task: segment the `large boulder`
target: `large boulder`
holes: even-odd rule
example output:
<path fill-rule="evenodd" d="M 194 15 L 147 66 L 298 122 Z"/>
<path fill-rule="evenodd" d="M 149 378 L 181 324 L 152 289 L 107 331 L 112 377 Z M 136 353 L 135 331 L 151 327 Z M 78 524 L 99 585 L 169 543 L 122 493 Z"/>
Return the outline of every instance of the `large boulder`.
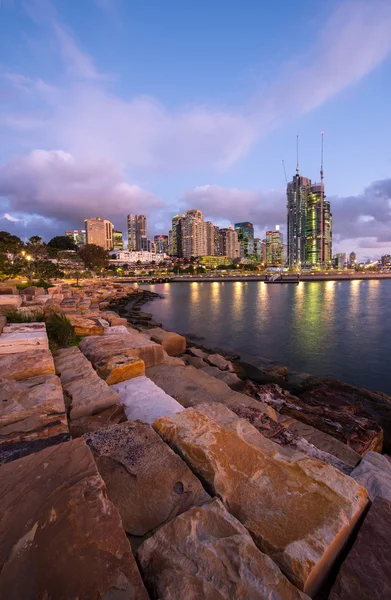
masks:
<path fill-rule="evenodd" d="M 391 598 L 391 502 L 382 497 L 376 497 L 362 525 L 355 542 L 340 570 L 338 576 L 329 596 L 329 600 L 383 600 Z"/>
<path fill-rule="evenodd" d="M 129 330 L 126 334 L 109 335 L 99 336 L 91 336 L 82 340 L 80 344 L 80 349 L 85 355 L 94 365 L 105 359 L 118 354 L 124 354 L 129 357 L 138 358 L 144 361 L 146 367 L 150 367 L 161 363 L 164 359 L 162 346 L 154 343 L 138 332 Z"/>
<path fill-rule="evenodd" d="M 0 463 L 4 463 L 41 450 L 46 447 L 63 442 L 69 439 L 69 435 L 62 388 L 59 378 L 54 375 L 41 375 L 20 381 L 4 378 L 0 378 Z"/>
<path fill-rule="evenodd" d="M 222 371 L 229 370 L 233 371 L 233 367 L 231 362 L 227 360 L 222 356 L 218 354 L 211 354 L 209 355 L 208 355 L 207 359 L 211 365 L 216 367 Z"/>
<path fill-rule="evenodd" d="M 49 347 L 48 339 L 46 331 L 33 331 L 27 331 L 16 333 L 2 333 L 0 336 L 0 355 L 12 354 L 30 351 L 34 351 L 37 349 L 43 349 Z"/>
<path fill-rule="evenodd" d="M 24 295 L 37 296 L 45 295 L 46 294 L 46 290 L 42 287 L 35 286 L 31 286 L 24 289 L 23 288 L 23 293 Z"/>
<path fill-rule="evenodd" d="M 70 419 L 72 420 L 98 413 L 120 403 L 119 395 L 110 387 L 99 376 L 94 370 L 91 364 L 80 351 L 77 347 L 72 347 L 58 350 L 55 355 L 55 359 L 56 371 L 60 378 L 65 393 Z"/>
<path fill-rule="evenodd" d="M 163 442 L 158 434 L 147 424 L 140 421 L 132 421 L 98 430 L 84 436 L 93 454 L 100 473 L 106 484 L 108 496 L 120 513 L 125 531 L 134 536 L 143 536 L 193 506 L 202 504 L 210 499 L 199 481 L 184 462 Z"/>
<path fill-rule="evenodd" d="M 314 427 L 336 438 L 350 447 L 362 457 L 370 450 L 381 451 L 383 443 L 383 431 L 380 425 L 364 411 L 360 405 L 355 405 L 343 395 L 337 393 L 325 386 L 306 392 L 298 397 L 294 396 L 273 383 L 258 388 L 258 398 L 273 407 L 282 414 L 289 415 L 296 419 Z"/>
<path fill-rule="evenodd" d="M 145 375 L 145 365 L 143 360 L 127 356 L 124 354 L 119 354 L 103 359 L 95 364 L 96 371 L 99 376 L 106 381 L 108 385 L 119 383 L 140 376 Z"/>
<path fill-rule="evenodd" d="M 150 337 L 152 341 L 161 344 L 164 349 L 170 356 L 174 356 L 182 354 L 186 351 L 186 338 L 183 336 L 173 332 L 170 332 L 160 328 L 152 328 L 149 332 Z"/>
<path fill-rule="evenodd" d="M 32 352 L 24 352 L 16 354 L 11 354 L 0 356 L 0 373 L 10 378 L 17 380 L 25 379 L 39 375 L 50 374 L 55 374 L 55 368 L 52 353 L 47 349 L 37 349 Z"/>
<path fill-rule="evenodd" d="M 6 334 L 13 333 L 21 334 L 19 333 L 46 333 L 46 324 L 43 322 L 33 322 L 31 323 L 8 323 L 4 328 L 2 332 Z"/>
<path fill-rule="evenodd" d="M 391 463 L 386 456 L 370 451 L 364 457 L 358 466 L 352 471 L 351 476 L 362 486 L 366 488 L 372 501 L 379 496 L 391 501 Z"/>
<path fill-rule="evenodd" d="M 158 418 L 184 410 L 181 404 L 180 404 L 157 386 L 148 378 L 144 376 L 140 376 L 111 386 L 109 387 L 119 395 L 121 403 L 124 407 L 128 420 L 135 420 L 139 419 L 151 424 Z"/>
<path fill-rule="evenodd" d="M 192 508 L 169 522 L 141 545 L 137 552 L 137 558 L 144 578 L 149 588 L 154 590 L 157 597 L 162 600 L 245 600 L 268 600 L 272 599 L 297 600 L 307 598 L 283 576 L 276 564 L 266 555 L 257 549 L 247 530 L 226 510 L 220 500 L 215 499 L 204 506 Z"/>
<path fill-rule="evenodd" d="M 22 298 L 17 294 L 2 294 L 0 297 L 0 315 L 5 314 L 12 310 L 17 310 L 21 306 L 22 302 Z"/>
<path fill-rule="evenodd" d="M 207 485 L 209 490 L 220 497 L 228 510 L 246 526 L 260 550 L 268 554 L 280 567 L 285 574 L 298 588 L 312 596 L 319 590 L 333 563 L 340 553 L 369 502 L 366 490 L 358 485 L 354 480 L 321 461 L 307 458 L 300 454 L 291 456 L 282 454 L 279 446 L 264 437 L 246 421 L 237 417 L 223 406 L 216 406 L 214 418 L 191 408 L 179 413 L 155 420 L 154 427 L 158 432 L 186 461 L 192 469 Z"/>
<path fill-rule="evenodd" d="M 99 318 L 83 316 L 66 312 L 65 315 L 70 322 L 74 330 L 75 334 L 80 335 L 86 336 L 90 336 L 103 335 L 104 331 L 104 325 Z"/>
<path fill-rule="evenodd" d="M 164 364 L 147 369 L 146 373 L 148 377 L 185 407 L 196 406 L 200 404 L 217 402 L 225 405 L 240 416 L 249 420 L 265 437 L 272 437 L 275 441 L 283 446 L 291 446 L 314 458 L 325 461 L 346 473 L 350 473 L 360 460 L 360 456 L 353 450 L 343 443 L 324 432 L 320 431 L 309 425 L 300 422 L 287 415 L 282 415 L 270 405 L 230 389 L 226 383 L 208 374 L 202 369 L 196 369 L 192 367 L 178 367 L 172 368 Z"/>
<path fill-rule="evenodd" d="M 39 598 L 74 599 L 125 598 L 131 600 L 149 600 L 142 582 L 117 510 L 107 497 L 104 483 L 99 474 L 91 452 L 83 439 L 77 439 L 46 449 L 39 453 L 27 456 L 0 468 L 0 495 L 2 507 L 0 514 L 0 597 L 18 600 L 35 600 Z"/>

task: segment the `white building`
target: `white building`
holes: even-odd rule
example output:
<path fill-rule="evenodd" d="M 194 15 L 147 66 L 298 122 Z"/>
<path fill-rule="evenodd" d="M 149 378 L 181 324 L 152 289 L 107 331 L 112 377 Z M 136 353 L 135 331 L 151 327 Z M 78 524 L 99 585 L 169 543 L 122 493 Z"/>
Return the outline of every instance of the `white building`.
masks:
<path fill-rule="evenodd" d="M 200 256 L 204 256 L 208 254 L 207 243 L 207 227 L 202 212 L 196 209 L 192 209 L 187 211 L 182 223 L 182 243 L 183 257 L 188 258 Z"/>
<path fill-rule="evenodd" d="M 112 258 L 119 264 L 135 264 L 139 261 L 143 264 L 148 264 L 152 262 L 159 263 L 170 258 L 168 256 L 166 253 L 156 253 L 145 251 L 119 251 L 111 254 Z"/>

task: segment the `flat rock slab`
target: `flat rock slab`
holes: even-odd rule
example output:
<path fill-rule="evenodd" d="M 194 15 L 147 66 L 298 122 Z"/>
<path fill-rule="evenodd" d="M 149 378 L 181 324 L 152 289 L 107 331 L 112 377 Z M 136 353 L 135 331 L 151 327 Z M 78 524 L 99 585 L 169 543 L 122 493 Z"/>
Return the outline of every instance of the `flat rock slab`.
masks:
<path fill-rule="evenodd" d="M 77 347 L 58 350 L 55 356 L 56 371 L 60 377 L 65 394 L 70 418 L 72 420 L 98 413 L 120 403 L 119 397 L 112 388 L 107 385 L 94 370 L 91 364 L 84 356 Z"/>
<path fill-rule="evenodd" d="M 106 484 L 108 496 L 120 513 L 123 526 L 128 533 L 134 536 L 143 536 L 193 506 L 202 504 L 210 500 L 210 496 L 204 490 L 200 482 L 180 457 L 174 453 L 153 429 L 150 425 L 136 420 L 98 430 L 84 436 L 93 454 L 100 473 Z"/>
<path fill-rule="evenodd" d="M 110 386 L 110 388 L 119 395 L 121 403 L 124 407 L 128 420 L 135 420 L 139 419 L 151 424 L 159 417 L 169 415 L 183 410 L 183 406 L 157 386 L 147 377 L 142 376 Z"/>
<path fill-rule="evenodd" d="M 126 327 L 127 326 L 121 325 L 112 326 L 105 328 L 104 333 L 104 335 L 114 335 L 123 334 L 127 335 L 129 333 Z"/>
<path fill-rule="evenodd" d="M 19 295 L 5 294 L 0 294 L 0 314 L 5 314 L 10 310 L 14 310 L 19 308 L 22 304 L 22 299 Z"/>
<path fill-rule="evenodd" d="M 19 380 L 46 374 L 55 374 L 55 368 L 52 353 L 47 349 L 37 349 L 32 352 L 26 352 L 15 354 L 11 354 L 0 356 L 0 373 L 12 379 Z"/>
<path fill-rule="evenodd" d="M 212 355 L 208 355 L 207 359 L 212 366 L 214 366 L 223 371 L 228 370 L 233 370 L 232 363 L 224 358 L 224 357 L 218 354 L 210 354 Z"/>
<path fill-rule="evenodd" d="M 10 333 L 4 333 L 0 334 L 0 355 L 18 353 L 26 351 L 34 351 L 38 348 L 49 348 L 46 331 L 30 331 L 32 332 Z"/>
<path fill-rule="evenodd" d="M 343 411 L 354 415 L 362 413 L 375 422 L 384 430 L 384 449 L 391 453 L 391 396 L 381 392 L 377 392 L 353 386 L 337 380 L 316 378 L 314 377 L 306 380 L 303 385 L 307 388 L 307 392 L 300 396 L 318 403 L 328 405 L 332 411 L 337 406 L 344 407 Z M 377 450 L 379 448 L 369 448 Z"/>
<path fill-rule="evenodd" d="M 65 313 L 65 315 L 70 322 L 74 330 L 75 334 L 79 335 L 90 336 L 103 335 L 104 331 L 104 325 L 100 319 L 91 317 L 85 317 L 75 314 L 69 313 Z"/>
<path fill-rule="evenodd" d="M 106 496 L 105 485 L 99 474 L 90 450 L 83 439 L 77 439 L 46 449 L 39 453 L 28 456 L 0 468 L 0 502 L 2 509 L 0 516 L 0 597 L 16 600 L 32 600 L 47 598 L 62 600 L 76 599 L 121 598 L 135 600 L 149 600 L 142 582 L 117 510 Z"/>
<path fill-rule="evenodd" d="M 329 596 L 329 600 L 383 600 L 391 598 L 391 501 L 378 497 L 374 501 L 361 527 L 356 540 L 341 568 L 335 583 Z"/>
<path fill-rule="evenodd" d="M 138 332 L 129 330 L 126 334 L 107 335 L 102 337 L 98 336 L 93 336 L 83 339 L 80 343 L 80 349 L 85 355 L 94 365 L 105 359 L 118 354 L 124 354 L 131 357 L 140 359 L 144 361 L 146 367 L 150 367 L 163 362 L 164 358 L 162 346 L 153 342 Z"/>
<path fill-rule="evenodd" d="M 174 356 L 182 354 L 186 351 L 186 338 L 176 333 L 167 331 L 161 328 L 152 328 L 149 332 L 152 341 L 161 344 L 164 349 L 170 356 Z"/>
<path fill-rule="evenodd" d="M 130 357 L 122 353 L 101 360 L 95 364 L 97 374 L 109 385 L 118 383 L 137 377 L 145 375 L 145 366 L 144 361 L 138 358 Z"/>
<path fill-rule="evenodd" d="M 369 502 L 366 490 L 358 485 L 354 480 L 322 462 L 302 456 L 288 457 L 282 454 L 278 445 L 265 438 L 246 421 L 237 417 L 223 406 L 214 405 L 214 419 L 194 409 L 190 409 L 154 421 L 154 428 L 186 461 L 192 469 L 207 485 L 210 491 L 221 498 L 227 509 L 245 525 L 260 550 L 268 554 L 279 566 L 292 583 L 311 596 L 319 590 L 334 561 L 343 548 L 353 529 Z"/>
<path fill-rule="evenodd" d="M 59 378 L 54 375 L 43 375 L 20 381 L 10 379 L 0 378 L 0 464 L 15 460 L 33 452 L 37 452 L 48 446 L 60 443 L 69 440 L 69 434 L 62 389 Z"/>
<path fill-rule="evenodd" d="M 381 451 L 383 443 L 383 430 L 377 423 L 360 409 L 349 402 L 345 402 L 343 395 L 337 394 L 332 390 L 328 390 L 325 386 L 305 393 L 298 397 L 294 396 L 273 383 L 258 388 L 258 398 L 273 407 L 282 414 L 287 414 L 324 432 L 334 437 L 348 446 L 361 456 L 370 450 Z"/>
<path fill-rule="evenodd" d="M 7 322 L 7 318 L 5 316 L 1 315 L 0 316 L 0 335 L 3 332 L 4 328 L 5 327 Z"/>
<path fill-rule="evenodd" d="M 38 322 L 34 323 L 9 323 L 3 328 L 3 333 L 21 333 L 46 332 L 46 324 L 43 322 Z"/>
<path fill-rule="evenodd" d="M 128 421 L 122 405 L 113 405 L 113 406 L 99 413 L 78 418 L 69 422 L 69 427 L 72 438 L 80 437 L 87 433 L 91 433 L 99 429 L 105 428 L 111 425 L 115 425 Z"/>
<path fill-rule="evenodd" d="M 366 488 L 372 501 L 378 496 L 391 501 L 391 461 L 386 457 L 375 452 L 369 451 L 364 457 L 360 464 L 352 471 L 351 476 L 362 486 Z"/>
<path fill-rule="evenodd" d="M 138 549 L 137 556 L 144 578 L 149 588 L 154 590 L 157 597 L 162 600 L 194 600 L 268 600 L 272 599 L 297 600 L 307 598 L 284 577 L 278 567 L 269 557 L 258 550 L 248 532 L 224 507 L 220 500 L 216 499 L 203 506 L 192 508 L 163 526 Z"/>

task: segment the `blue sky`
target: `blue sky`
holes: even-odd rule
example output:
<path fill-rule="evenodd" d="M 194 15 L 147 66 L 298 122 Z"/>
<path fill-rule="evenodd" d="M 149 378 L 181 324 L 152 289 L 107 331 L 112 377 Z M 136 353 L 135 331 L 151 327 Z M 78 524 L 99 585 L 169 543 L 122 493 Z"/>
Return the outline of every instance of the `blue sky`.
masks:
<path fill-rule="evenodd" d="M 167 232 L 172 214 L 193 207 L 201 208 L 207 217 L 221 225 L 251 219 L 261 237 L 264 230 L 285 222 L 285 180 L 281 162 L 284 158 L 289 179 L 295 171 L 296 134 L 300 139 L 300 169 L 303 174 L 318 181 L 320 164 L 320 131 L 325 130 L 325 189 L 332 203 L 335 251 L 356 250 L 360 257 L 374 256 L 391 250 L 391 124 L 389 102 L 391 90 L 391 3 L 387 0 L 276 0 L 270 3 L 253 1 L 121 0 L 0 0 L 0 228 L 25 236 L 41 233 L 45 238 L 82 225 L 83 218 L 97 215 L 112 219 L 119 230 L 125 230 L 126 214 L 133 211 L 147 214 L 149 234 Z"/>

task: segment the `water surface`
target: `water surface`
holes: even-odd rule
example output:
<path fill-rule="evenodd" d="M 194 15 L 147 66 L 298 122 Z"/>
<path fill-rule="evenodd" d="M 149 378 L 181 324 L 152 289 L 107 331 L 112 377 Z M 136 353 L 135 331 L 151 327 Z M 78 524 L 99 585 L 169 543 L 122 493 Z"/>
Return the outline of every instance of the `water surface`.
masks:
<path fill-rule="evenodd" d="M 317 375 L 334 377 L 358 385 L 391 393 L 391 368 L 390 361 L 391 339 L 391 280 L 379 280 L 355 281 L 302 282 L 298 285 L 267 285 L 262 282 L 187 282 L 159 284 L 144 286 L 162 295 L 164 299 L 157 299 L 144 306 L 166 328 L 185 333 L 197 333 L 206 339 L 200 343 L 218 346 L 238 352 L 272 359 L 295 370 Z"/>

